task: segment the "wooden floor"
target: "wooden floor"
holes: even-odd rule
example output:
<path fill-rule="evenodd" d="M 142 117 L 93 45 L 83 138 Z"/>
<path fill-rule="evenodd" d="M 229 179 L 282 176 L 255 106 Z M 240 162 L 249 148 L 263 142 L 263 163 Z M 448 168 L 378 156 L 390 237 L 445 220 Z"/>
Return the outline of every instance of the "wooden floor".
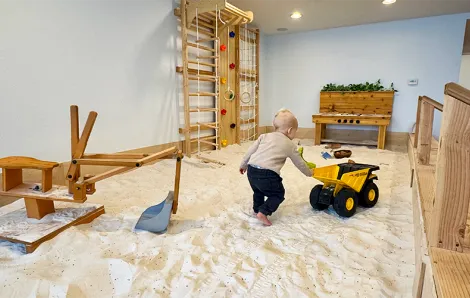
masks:
<path fill-rule="evenodd" d="M 438 248 L 430 248 L 425 247 L 425 255 L 429 249 L 430 253 L 430 259 L 432 266 L 432 278 L 434 281 L 438 298 L 459 298 L 470 297 L 470 250 L 467 249 L 465 253 L 460 253 Z M 417 190 L 421 212 L 424 223 L 424 230 L 427 232 L 429 228 L 433 205 L 435 185 L 435 169 L 437 158 L 438 143 L 435 139 L 432 144 L 430 165 L 419 165 L 416 156 L 416 149 L 413 149 L 414 135 L 410 133 L 409 148 L 410 163 L 414 171 L 414 179 L 417 183 Z M 422 298 L 435 297 L 435 293 L 430 293 L 428 288 L 423 290 Z M 467 222 L 466 234 L 470 229 L 470 224 Z M 427 241 L 425 239 L 423 242 L 427 245 Z"/>

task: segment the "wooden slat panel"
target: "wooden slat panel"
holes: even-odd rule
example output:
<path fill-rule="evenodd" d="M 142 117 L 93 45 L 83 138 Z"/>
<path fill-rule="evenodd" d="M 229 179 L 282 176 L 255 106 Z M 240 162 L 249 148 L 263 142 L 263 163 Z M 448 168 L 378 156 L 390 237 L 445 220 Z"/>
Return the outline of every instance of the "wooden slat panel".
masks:
<path fill-rule="evenodd" d="M 394 92 L 388 92 L 320 92 L 320 112 L 323 113 L 330 112 L 347 113 L 370 114 L 385 114 L 392 115 Z"/>
<path fill-rule="evenodd" d="M 436 289 L 438 293 L 438 297 L 447 298 L 470 297 L 470 254 L 453 252 L 448 250 L 436 248 L 432 248 L 431 251 L 433 271 L 434 273 L 434 279 L 436 283 Z"/>

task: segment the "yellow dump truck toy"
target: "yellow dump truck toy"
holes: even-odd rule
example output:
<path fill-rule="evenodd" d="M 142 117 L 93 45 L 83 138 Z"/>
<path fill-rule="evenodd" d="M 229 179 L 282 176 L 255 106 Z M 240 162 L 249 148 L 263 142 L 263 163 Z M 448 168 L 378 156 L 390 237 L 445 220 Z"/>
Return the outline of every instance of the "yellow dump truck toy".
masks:
<path fill-rule="evenodd" d="M 353 163 L 343 163 L 341 164 L 328 166 L 315 169 L 313 177 L 324 183 L 316 185 L 311 191 L 310 196 L 310 203 L 313 208 L 317 210 L 322 210 L 327 209 L 329 205 L 333 205 L 334 209 L 339 216 L 344 217 L 350 217 L 354 215 L 358 204 L 367 208 L 371 208 L 378 202 L 379 192 L 377 185 L 373 181 L 378 179 L 376 175 L 371 172 L 379 170 L 379 166 Z"/>

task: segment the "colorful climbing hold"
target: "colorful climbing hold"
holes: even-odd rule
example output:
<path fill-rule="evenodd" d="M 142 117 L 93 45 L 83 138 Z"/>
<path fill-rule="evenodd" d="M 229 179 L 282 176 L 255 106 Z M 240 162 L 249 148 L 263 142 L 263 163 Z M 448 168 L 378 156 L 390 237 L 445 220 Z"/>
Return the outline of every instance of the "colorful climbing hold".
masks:
<path fill-rule="evenodd" d="M 226 147 L 228 143 L 229 142 L 225 139 L 223 140 L 221 140 L 221 145 L 224 147 Z"/>
<path fill-rule="evenodd" d="M 235 122 L 234 124 L 233 122 L 230 126 L 230 128 L 234 129 L 236 126 Z"/>
<path fill-rule="evenodd" d="M 222 109 L 221 112 L 222 115 L 226 115 L 227 111 L 226 109 Z"/>
<path fill-rule="evenodd" d="M 225 51 L 227 49 L 226 45 L 222 44 L 220 47 L 220 51 Z"/>
<path fill-rule="evenodd" d="M 227 80 L 227 79 L 223 77 L 221 78 L 220 79 L 220 83 L 222 84 L 226 84 Z"/>
<path fill-rule="evenodd" d="M 235 69 L 235 65 L 236 67 L 235 63 L 232 63 L 229 65 L 230 69 Z"/>
<path fill-rule="evenodd" d="M 234 38 L 235 36 L 235 32 L 233 31 L 232 30 L 229 34 L 230 38 Z"/>

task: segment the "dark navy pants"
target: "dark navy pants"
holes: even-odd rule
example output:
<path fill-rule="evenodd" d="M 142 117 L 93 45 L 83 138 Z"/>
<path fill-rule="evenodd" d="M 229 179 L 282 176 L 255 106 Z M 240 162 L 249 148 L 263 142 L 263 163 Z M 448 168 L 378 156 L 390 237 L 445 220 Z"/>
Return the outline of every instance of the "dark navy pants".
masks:
<path fill-rule="evenodd" d="M 285 190 L 282 183 L 282 179 L 276 172 L 265 169 L 260 169 L 250 166 L 248 166 L 247 174 L 249 182 L 254 193 L 253 196 L 253 209 L 255 213 L 260 212 L 268 216 L 277 210 L 279 206 L 284 200 Z M 265 201 L 265 196 L 268 199 Z"/>

